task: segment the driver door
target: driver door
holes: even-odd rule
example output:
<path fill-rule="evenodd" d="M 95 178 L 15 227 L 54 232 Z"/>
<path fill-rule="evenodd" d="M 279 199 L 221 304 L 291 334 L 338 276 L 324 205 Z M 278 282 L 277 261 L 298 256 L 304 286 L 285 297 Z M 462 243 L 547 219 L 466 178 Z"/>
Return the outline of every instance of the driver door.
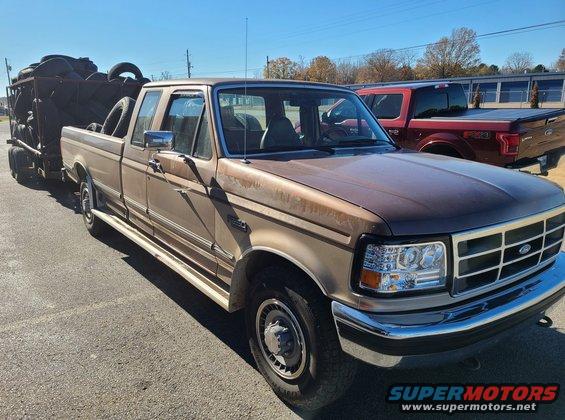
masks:
<path fill-rule="evenodd" d="M 149 217 L 154 226 L 154 236 L 210 273 L 216 274 L 217 261 L 213 252 L 215 211 L 209 195 L 209 188 L 215 173 L 216 167 L 208 124 L 209 114 L 205 101 L 204 90 L 184 90 L 171 95 L 161 129 L 174 132 L 174 145 L 173 150 L 154 153 L 151 158 L 159 163 L 164 173 L 149 168 L 147 186 Z"/>

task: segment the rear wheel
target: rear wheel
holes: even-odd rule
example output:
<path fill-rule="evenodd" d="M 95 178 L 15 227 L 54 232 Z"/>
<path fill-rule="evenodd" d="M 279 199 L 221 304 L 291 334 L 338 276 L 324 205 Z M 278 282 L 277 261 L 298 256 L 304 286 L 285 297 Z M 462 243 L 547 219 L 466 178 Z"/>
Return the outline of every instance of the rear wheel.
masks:
<path fill-rule="evenodd" d="M 259 370 L 278 396 L 290 404 L 305 410 L 314 410 L 326 405 L 340 397 L 349 387 L 354 379 L 357 365 L 356 361 L 342 352 L 332 318 L 329 302 L 311 282 L 299 271 L 283 266 L 273 266 L 265 269 L 256 276 L 254 286 L 249 294 L 246 312 L 247 330 L 250 347 Z"/>
<path fill-rule="evenodd" d="M 107 225 L 95 216 L 92 211 L 92 207 L 91 202 L 94 203 L 95 199 L 94 192 L 90 190 L 88 183 L 83 181 L 80 185 L 80 201 L 81 211 L 85 225 L 88 231 L 91 235 L 95 237 L 99 236 L 107 229 Z"/>

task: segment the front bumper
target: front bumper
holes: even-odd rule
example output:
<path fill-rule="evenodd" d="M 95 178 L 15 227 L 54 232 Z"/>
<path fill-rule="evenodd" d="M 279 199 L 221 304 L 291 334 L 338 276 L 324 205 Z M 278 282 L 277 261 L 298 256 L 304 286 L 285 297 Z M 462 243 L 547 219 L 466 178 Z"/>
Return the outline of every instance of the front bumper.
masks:
<path fill-rule="evenodd" d="M 517 284 L 475 299 L 454 306 L 425 311 L 384 314 L 364 312 L 336 302 L 332 302 L 332 311 L 342 348 L 347 353 L 368 363 L 383 367 L 412 367 L 445 363 L 460 360 L 475 355 L 485 348 L 514 333 L 519 332 L 542 317 L 545 310 L 558 301 L 565 292 L 565 253 L 561 252 L 556 261 L 550 268 L 521 280 Z"/>

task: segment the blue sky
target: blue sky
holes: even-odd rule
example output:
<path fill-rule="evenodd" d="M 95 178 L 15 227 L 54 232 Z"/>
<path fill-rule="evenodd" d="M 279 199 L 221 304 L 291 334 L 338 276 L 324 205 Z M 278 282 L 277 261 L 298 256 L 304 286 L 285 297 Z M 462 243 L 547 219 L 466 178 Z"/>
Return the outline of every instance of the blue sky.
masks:
<path fill-rule="evenodd" d="M 0 58 L 8 57 L 14 69 L 19 69 L 47 54 L 60 53 L 75 56 L 90 56 L 103 72 L 119 61 L 132 61 L 140 66 L 146 76 L 157 75 L 166 70 L 178 77 L 186 73 L 185 50 L 190 49 L 194 76 L 243 76 L 244 58 L 244 17 L 249 18 L 249 76 L 264 65 L 266 54 L 273 58 L 284 55 L 296 59 L 302 55 L 306 60 L 321 54 L 336 58 L 359 55 L 381 48 L 398 48 L 433 42 L 456 27 L 467 26 L 473 28 L 478 34 L 565 19 L 565 1 L 561 0 L 458 0 L 383 0 L 379 1 L 341 0 L 308 1 L 304 0 L 266 1 L 159 1 L 139 0 L 134 1 L 80 0 L 40 1 L 26 0 L 26 7 L 19 7 L 15 1 L 0 0 L 3 19 L 0 24 Z M 536 63 L 548 65 L 555 61 L 565 44 L 565 25 L 555 28 L 480 40 L 481 57 L 484 62 L 501 65 L 509 54 L 516 51 L 530 51 Z M 0 87 L 4 92 L 5 74 L 3 64 L 0 75 Z"/>

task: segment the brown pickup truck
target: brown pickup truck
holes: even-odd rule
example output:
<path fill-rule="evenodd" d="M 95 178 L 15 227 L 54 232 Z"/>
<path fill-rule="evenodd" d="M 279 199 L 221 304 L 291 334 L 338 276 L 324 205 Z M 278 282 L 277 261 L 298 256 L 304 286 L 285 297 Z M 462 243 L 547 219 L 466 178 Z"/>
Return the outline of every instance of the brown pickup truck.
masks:
<path fill-rule="evenodd" d="M 310 410 L 337 399 L 351 385 L 358 360 L 387 368 L 450 362 L 472 357 L 487 346 L 534 324 L 565 292 L 565 258 L 560 251 L 565 231 L 565 198 L 563 190 L 555 184 L 524 173 L 449 157 L 401 150 L 381 127 L 365 103 L 351 90 L 330 85 L 301 82 L 190 79 L 145 84 L 137 100 L 122 99 L 123 118 L 134 108 L 126 137 L 119 138 L 71 127 L 63 127 L 61 143 L 65 177 L 80 184 L 81 207 L 87 230 L 99 236 L 108 225 L 123 233 L 228 311 L 245 310 L 250 348 L 261 373 L 279 396 L 291 404 Z M 328 136 L 322 128 L 322 115 L 338 101 L 347 101 L 356 112 L 356 133 Z"/>

